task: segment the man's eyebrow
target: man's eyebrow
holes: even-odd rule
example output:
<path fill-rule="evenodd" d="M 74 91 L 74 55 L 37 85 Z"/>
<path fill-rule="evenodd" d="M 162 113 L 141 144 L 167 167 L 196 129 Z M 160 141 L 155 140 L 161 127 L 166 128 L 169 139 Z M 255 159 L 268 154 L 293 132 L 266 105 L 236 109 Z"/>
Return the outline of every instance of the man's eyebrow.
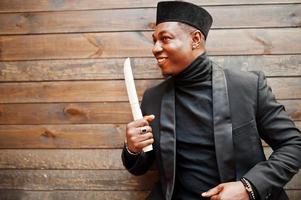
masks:
<path fill-rule="evenodd" d="M 161 34 L 169 33 L 169 32 L 164 30 L 160 32 L 159 31 L 158 35 L 163 35 Z M 152 37 L 155 38 L 155 34 L 153 32 Z"/>

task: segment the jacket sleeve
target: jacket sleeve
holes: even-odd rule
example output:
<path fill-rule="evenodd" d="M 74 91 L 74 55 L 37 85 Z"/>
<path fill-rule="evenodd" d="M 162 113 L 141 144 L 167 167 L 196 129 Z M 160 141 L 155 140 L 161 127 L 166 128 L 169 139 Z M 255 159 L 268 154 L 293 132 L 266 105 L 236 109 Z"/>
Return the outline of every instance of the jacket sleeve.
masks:
<path fill-rule="evenodd" d="M 134 175 L 141 175 L 147 172 L 150 167 L 151 167 L 154 160 L 154 150 L 147 152 L 142 152 L 138 155 L 133 155 L 129 154 L 125 147 L 125 145 L 122 151 L 122 156 L 121 154 L 123 164 L 128 171 Z M 145 91 L 142 101 L 141 106 L 142 111 L 143 115 L 145 115 L 145 111 L 147 104 L 147 97 L 148 91 Z"/>
<path fill-rule="evenodd" d="M 284 186 L 298 171 L 301 165 L 301 135 L 299 130 L 295 126 L 293 122 L 285 111 L 284 106 L 278 103 L 275 99 L 275 97 L 267 83 L 266 79 L 263 73 L 259 71 L 258 78 L 258 93 L 257 112 L 256 116 L 257 122 L 257 127 L 260 135 L 263 140 L 270 145 L 273 150 L 273 152 L 268 160 L 260 162 L 256 165 L 244 175 L 255 187 L 261 199 L 265 199 L 270 196 L 272 192 Z"/>

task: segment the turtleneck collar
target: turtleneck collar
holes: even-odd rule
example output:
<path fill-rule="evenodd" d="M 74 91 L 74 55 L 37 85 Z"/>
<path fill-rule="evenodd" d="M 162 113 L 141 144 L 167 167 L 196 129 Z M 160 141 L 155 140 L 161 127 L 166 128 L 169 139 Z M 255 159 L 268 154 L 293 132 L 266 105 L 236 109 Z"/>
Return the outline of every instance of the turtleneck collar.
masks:
<path fill-rule="evenodd" d="M 177 75 L 173 77 L 176 85 L 187 85 L 191 84 L 198 83 L 211 80 L 212 65 L 210 60 L 207 56 L 205 52 L 199 56 L 187 67 L 181 72 Z"/>

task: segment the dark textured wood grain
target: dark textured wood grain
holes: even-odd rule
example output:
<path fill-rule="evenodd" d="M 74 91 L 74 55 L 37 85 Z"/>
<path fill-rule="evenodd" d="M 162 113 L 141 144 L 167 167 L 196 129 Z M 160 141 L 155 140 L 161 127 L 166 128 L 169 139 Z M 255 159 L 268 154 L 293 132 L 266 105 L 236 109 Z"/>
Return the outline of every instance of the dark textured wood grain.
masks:
<path fill-rule="evenodd" d="M 153 45 L 151 37 L 151 32 L 126 32 L 118 33 L 97 33 L 75 34 L 60 34 L 38 35 L 2 36 L 0 36 L 0 52 L 0 60 L 25 60 L 48 59 L 88 58 L 129 57 L 148 57 L 152 56 L 151 50 Z M 209 55 L 254 55 L 287 54 L 301 54 L 301 36 L 301 29 L 297 28 L 283 28 L 281 29 L 273 28 L 271 29 L 250 29 L 212 30 L 208 37 L 207 46 Z"/>
<path fill-rule="evenodd" d="M 82 32 L 124 31 L 147 30 L 152 30 L 155 25 L 156 8 L 145 8 L 143 9 L 131 9 L 109 10 L 70 11 L 54 12 L 22 13 L 18 13 L 0 14 L 0 28 L 0 34 L 21 34 L 44 33 L 59 33 Z M 301 25 L 301 4 L 290 4 L 288 5 L 270 5 L 236 6 L 207 7 L 208 12 L 213 16 L 214 22 L 212 28 L 257 28 L 261 27 L 265 28 L 272 27 L 296 27 Z"/>

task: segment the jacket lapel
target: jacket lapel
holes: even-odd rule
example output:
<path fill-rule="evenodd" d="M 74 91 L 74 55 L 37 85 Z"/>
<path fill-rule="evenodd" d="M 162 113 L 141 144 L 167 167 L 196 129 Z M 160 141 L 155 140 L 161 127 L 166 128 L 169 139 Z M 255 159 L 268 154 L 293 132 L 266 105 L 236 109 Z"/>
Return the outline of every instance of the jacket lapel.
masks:
<path fill-rule="evenodd" d="M 235 172 L 234 155 L 232 135 L 232 125 L 229 100 L 225 75 L 223 69 L 213 63 L 212 80 L 213 111 L 214 137 L 217 162 L 221 182 L 223 182 L 235 180 Z M 162 189 L 166 199 L 171 199 L 172 196 L 175 178 L 176 154 L 175 108 L 175 97 L 174 84 L 173 79 L 169 80 L 162 98 L 160 118 L 160 139 L 161 161 L 164 173 L 164 177 L 161 179 L 163 188 Z"/>
<path fill-rule="evenodd" d="M 224 72 L 222 68 L 213 63 L 212 80 L 213 111 L 214 135 L 216 155 L 219 173 L 221 182 L 225 182 L 235 180 L 234 148 L 233 146 L 232 131 L 232 123 L 231 119 L 229 99 L 228 95 L 227 84 Z"/>
<path fill-rule="evenodd" d="M 165 182 L 162 187 L 166 186 L 166 188 L 162 188 L 165 195 L 166 199 L 171 199 L 173 191 L 175 174 L 176 152 L 175 123 L 175 101 L 174 84 L 172 79 L 170 79 L 162 98 L 161 106 L 160 125 L 160 136 L 161 160 L 164 172 L 164 176 L 161 181 Z"/>

